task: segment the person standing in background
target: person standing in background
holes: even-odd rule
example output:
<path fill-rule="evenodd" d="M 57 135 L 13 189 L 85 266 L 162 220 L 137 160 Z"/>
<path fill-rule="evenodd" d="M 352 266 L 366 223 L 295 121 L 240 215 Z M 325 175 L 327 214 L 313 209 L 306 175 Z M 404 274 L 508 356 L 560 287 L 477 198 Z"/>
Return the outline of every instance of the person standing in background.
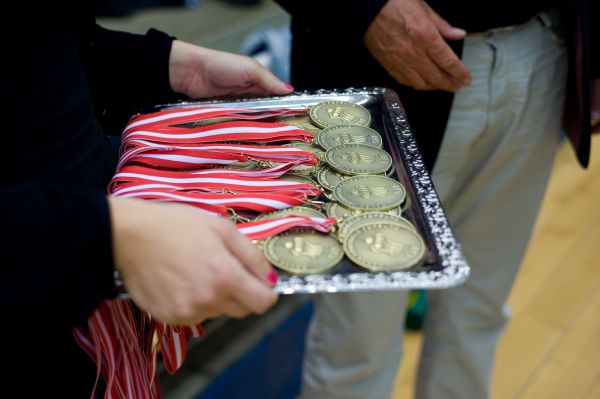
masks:
<path fill-rule="evenodd" d="M 199 214 L 193 207 L 108 197 L 105 189 L 114 172 L 115 160 L 104 132 L 107 125 L 124 127 L 129 117 L 143 106 L 180 99 L 231 95 L 286 95 L 294 90 L 249 57 L 220 52 L 185 43 L 151 28 L 145 36 L 107 30 L 95 24 L 93 2 L 71 1 L 12 3 L 4 5 L 6 14 L 21 20 L 18 33 L 3 24 L 5 58 L 0 67 L 3 92 L 2 115 L 3 127 L 0 187 L 0 249 L 3 269 L 1 301 L 3 355 L 7 364 L 0 378 L 5 391 L 22 398 L 86 398 L 92 395 L 97 367 L 75 341 L 72 328 L 83 325 L 102 300 L 115 297 L 114 272 L 119 271 L 133 303 L 160 322 L 176 325 L 188 325 L 221 315 L 236 317 L 263 313 L 277 301 L 272 288 L 278 277 L 257 248 L 228 221 Z"/>
<path fill-rule="evenodd" d="M 563 125 L 583 167 L 588 164 L 591 126 L 595 115 L 590 108 L 590 91 L 600 83 L 600 62 L 597 49 L 600 42 L 598 28 L 589 23 L 593 16 L 599 16 L 597 2 L 548 0 L 485 2 L 470 0 L 392 0 L 308 1 L 276 0 L 292 17 L 292 82 L 299 89 L 311 89 L 377 86 L 396 90 L 449 219 L 472 270 L 467 283 L 453 289 L 428 292 L 428 311 L 424 326 L 424 342 L 419 365 L 416 397 L 478 399 L 489 397 L 496 343 L 511 314 L 506 301 L 530 236 L 545 190 Z M 389 398 L 401 356 L 407 292 L 322 294 L 315 297 L 315 311 L 307 335 L 301 396 L 305 399 Z"/>

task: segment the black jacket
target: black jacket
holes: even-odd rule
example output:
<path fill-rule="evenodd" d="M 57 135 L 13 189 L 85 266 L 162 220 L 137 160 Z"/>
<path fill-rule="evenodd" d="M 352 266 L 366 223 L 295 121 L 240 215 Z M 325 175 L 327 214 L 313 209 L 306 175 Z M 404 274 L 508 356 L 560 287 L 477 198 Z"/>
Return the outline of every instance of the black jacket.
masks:
<path fill-rule="evenodd" d="M 441 91 L 417 91 L 396 83 L 368 52 L 362 41 L 367 29 L 387 0 L 307 0 L 303 1 L 289 0 L 276 0 L 292 17 L 292 82 L 297 89 L 338 88 L 372 86 L 387 87 L 398 93 L 412 129 L 428 168 L 432 169 L 440 146 L 449 115 L 453 94 Z M 589 158 L 590 135 L 589 112 L 590 48 L 600 42 L 597 29 L 590 32 L 589 15 L 597 15 L 597 2 L 585 0 L 564 0 L 563 14 L 567 23 L 570 60 L 568 107 L 571 111 L 564 115 L 574 116 L 565 125 L 568 129 L 569 136 L 574 144 L 581 164 L 586 166 Z M 438 0 L 428 0 L 430 6 L 453 26 L 465 27 L 465 0 L 450 1 Z M 462 42 L 448 42 L 459 56 L 462 50 Z M 600 63 L 594 58 L 593 72 L 600 78 Z M 576 47 L 581 49 L 579 62 L 575 62 Z M 578 25 L 574 23 L 576 17 L 580 21 Z M 577 30 L 582 33 L 578 36 L 574 35 Z"/>
<path fill-rule="evenodd" d="M 55 1 L 8 2 L 3 8 L 5 19 L 13 19 L 17 27 L 11 32 L 3 23 L 3 58 L 0 67 L 2 105 L 1 109 L 0 208 L 2 288 L 0 292 L 4 370 L 1 379 L 4 391 L 14 393 L 23 398 L 37 397 L 84 398 L 89 397 L 95 376 L 95 366 L 74 343 L 71 330 L 78 322 L 83 324 L 102 298 L 113 295 L 113 273 L 110 220 L 106 197 L 106 186 L 113 173 L 114 156 L 109 149 L 102 125 L 103 121 L 122 119 L 145 101 L 160 101 L 171 95 L 168 77 L 168 59 L 172 38 L 153 30 L 144 36 L 116 33 L 96 26 L 93 11 L 84 1 Z"/>

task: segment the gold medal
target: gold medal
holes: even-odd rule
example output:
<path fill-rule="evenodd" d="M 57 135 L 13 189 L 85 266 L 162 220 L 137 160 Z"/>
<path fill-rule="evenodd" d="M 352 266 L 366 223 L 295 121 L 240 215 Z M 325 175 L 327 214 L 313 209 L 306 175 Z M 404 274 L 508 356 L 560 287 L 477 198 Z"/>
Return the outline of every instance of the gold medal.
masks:
<path fill-rule="evenodd" d="M 329 202 L 325 204 L 325 211 L 328 217 L 332 217 L 339 221 L 352 216 L 359 212 L 345 207 L 336 202 Z"/>
<path fill-rule="evenodd" d="M 382 222 L 386 222 L 395 223 L 402 227 L 415 231 L 415 228 L 411 222 L 403 217 L 386 213 L 370 212 L 368 213 L 362 213 L 346 218 L 338 231 L 338 240 L 343 241 L 345 237 L 347 237 L 350 232 L 365 225 Z"/>
<path fill-rule="evenodd" d="M 385 222 L 364 225 L 351 231 L 346 238 L 343 245 L 344 251 L 347 257 L 356 264 L 373 272 L 406 270 L 419 265 L 423 259 L 426 252 L 425 245 L 422 239 L 418 234 L 395 223 Z"/>
<path fill-rule="evenodd" d="M 317 136 L 322 129 L 314 124 L 312 122 L 310 116 L 306 115 L 301 115 L 299 116 L 290 116 L 279 119 L 278 122 L 285 123 L 297 127 L 306 131 L 310 133 L 313 137 Z"/>
<path fill-rule="evenodd" d="M 319 184 L 328 191 L 332 191 L 335 186 L 336 185 L 343 180 L 351 176 L 342 174 L 330 168 L 326 167 L 323 167 L 317 171 L 317 179 Z"/>
<path fill-rule="evenodd" d="M 267 239 L 264 245 L 263 251 L 268 261 L 273 265 L 292 274 L 304 275 L 321 273 L 333 267 L 342 260 L 344 253 L 342 247 L 334 237 L 311 230 L 292 230 L 280 234 Z"/>
<path fill-rule="evenodd" d="M 325 153 L 324 159 L 330 167 L 344 174 L 351 175 L 370 174 L 372 175 L 385 173 L 392 165 L 392 157 L 385 151 L 375 147 L 357 144 L 343 144 L 328 149 Z"/>
<path fill-rule="evenodd" d="M 317 145 L 326 150 L 340 144 L 359 144 L 366 145 L 378 148 L 382 148 L 383 142 L 382 137 L 374 130 L 365 126 L 351 125 L 335 125 L 322 130 L 315 140 Z"/>
<path fill-rule="evenodd" d="M 340 124 L 351 125 L 370 126 L 371 117 L 369 111 L 360 105 L 344 101 L 327 101 L 316 104 L 310 108 L 310 117 L 313 123 L 323 128 Z"/>
<path fill-rule="evenodd" d="M 406 196 L 406 192 L 402 184 L 395 180 L 384 176 L 362 175 L 351 177 L 337 184 L 333 191 L 333 195 L 339 203 L 351 209 L 369 211 L 384 211 L 399 207 L 403 202 Z"/>
<path fill-rule="evenodd" d="M 283 209 L 258 215 L 254 220 L 257 221 L 270 219 L 279 218 L 287 216 L 296 216 L 317 217 L 325 218 L 325 215 L 315 209 L 303 206 L 296 206 L 292 207 Z"/>

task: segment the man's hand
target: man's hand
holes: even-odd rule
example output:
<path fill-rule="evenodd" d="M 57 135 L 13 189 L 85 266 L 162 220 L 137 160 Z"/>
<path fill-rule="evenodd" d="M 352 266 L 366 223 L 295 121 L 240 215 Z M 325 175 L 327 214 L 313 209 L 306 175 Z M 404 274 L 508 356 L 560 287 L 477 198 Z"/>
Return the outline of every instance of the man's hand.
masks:
<path fill-rule="evenodd" d="M 266 68 L 250 57 L 208 49 L 180 41 L 174 40 L 172 47 L 169 63 L 170 84 L 173 90 L 193 98 L 224 96 L 241 96 L 256 95 L 261 96 L 290 94 L 293 90 L 292 86 L 281 81 Z"/>
<path fill-rule="evenodd" d="M 134 302 L 142 309 L 160 321 L 174 325 L 190 325 L 211 317 L 223 315 L 240 318 L 252 313 L 262 314 L 276 302 L 276 295 L 271 288 L 276 276 L 260 251 L 246 238 L 239 233 L 232 222 L 219 218 L 201 215 L 195 208 L 182 205 L 154 203 L 138 200 L 109 198 L 113 235 L 113 248 L 115 267 L 122 275 L 125 287 Z"/>
<path fill-rule="evenodd" d="M 471 82 L 471 74 L 444 40 L 462 40 L 466 34 L 464 30 L 453 28 L 437 14 L 423 0 L 390 0 L 382 9 L 365 34 L 364 41 L 367 48 L 375 58 L 395 80 L 404 85 L 420 90 L 433 90 L 438 89 L 455 92 Z"/>

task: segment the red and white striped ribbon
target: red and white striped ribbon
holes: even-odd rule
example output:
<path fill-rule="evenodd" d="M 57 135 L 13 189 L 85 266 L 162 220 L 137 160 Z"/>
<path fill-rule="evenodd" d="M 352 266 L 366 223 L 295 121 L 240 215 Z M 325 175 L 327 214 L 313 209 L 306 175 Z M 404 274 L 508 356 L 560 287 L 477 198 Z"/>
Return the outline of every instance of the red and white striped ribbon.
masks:
<path fill-rule="evenodd" d="M 332 226 L 336 224 L 336 219 L 332 218 L 306 217 L 302 216 L 285 216 L 285 217 L 242 223 L 235 225 L 240 233 L 253 240 L 262 240 L 290 229 L 313 229 L 325 233 L 329 233 Z"/>
<path fill-rule="evenodd" d="M 167 189 L 177 191 L 232 192 L 259 192 L 282 191 L 294 191 L 311 196 L 318 196 L 321 192 L 317 187 L 310 184 L 267 177 L 256 177 L 231 175 L 227 173 L 215 173 L 193 174 L 187 172 L 161 171 L 139 166 L 127 166 L 114 175 L 109 186 L 109 193 L 120 195 L 132 191 L 146 190 L 152 188 L 161 188 L 161 183 Z"/>
<path fill-rule="evenodd" d="M 135 140 L 135 146 L 130 146 L 121 156 L 118 164 L 117 171 L 127 164 L 136 163 L 155 167 L 172 169 L 195 168 L 235 163 L 236 162 L 245 162 L 249 158 L 260 161 L 283 162 L 297 162 L 308 165 L 315 165 L 319 159 L 318 155 L 291 146 L 223 144 L 170 145 L 156 144 L 140 140 Z"/>
<path fill-rule="evenodd" d="M 191 150 L 171 150 L 161 151 L 146 149 L 135 153 L 131 152 L 120 159 L 118 166 L 119 169 L 124 166 L 130 164 L 136 164 L 159 168 L 180 170 L 178 169 L 211 167 L 219 165 L 227 165 L 239 162 L 248 162 L 248 157 L 242 154 L 235 154 L 215 151 Z"/>
<path fill-rule="evenodd" d="M 185 171 L 187 177 L 196 177 L 200 176 L 209 177 L 245 177 L 268 178 L 274 179 L 280 177 L 292 168 L 302 164 L 301 162 L 289 162 L 264 169 L 251 170 L 227 168 L 215 168 L 193 171 Z M 174 171 L 160 171 L 153 169 L 140 166 L 127 166 L 122 168 L 114 176 L 112 180 L 115 181 L 120 179 L 127 180 L 127 178 L 136 179 L 138 174 L 143 175 L 138 178 L 153 181 L 153 176 L 164 176 L 168 178 L 178 177 L 180 172 L 176 175 L 169 175 Z"/>
<path fill-rule="evenodd" d="M 116 185 L 112 193 L 116 197 L 125 195 L 127 193 L 139 191 L 148 191 L 158 189 L 162 191 L 178 192 L 182 191 L 212 193 L 218 194 L 229 193 L 241 194 L 242 193 L 249 194 L 253 192 L 272 192 L 287 191 L 301 193 L 307 196 L 313 197 L 317 197 L 321 192 L 318 188 L 312 185 L 298 182 L 279 180 L 256 180 L 248 179 L 244 181 L 237 179 L 210 179 L 202 178 L 204 181 L 198 184 L 189 183 L 184 186 L 159 183 L 140 184 L 139 182 L 135 182 L 121 183 Z M 282 183 L 280 186 L 274 183 Z M 228 184 L 226 187 L 222 184 Z"/>
<path fill-rule="evenodd" d="M 219 215 L 231 208 L 236 211 L 251 211 L 260 213 L 283 209 L 294 206 L 302 205 L 308 202 L 307 196 L 301 193 L 281 191 L 277 193 L 254 193 L 226 194 L 187 192 L 182 191 L 176 192 L 169 190 L 154 189 L 146 191 L 133 191 L 118 196 L 122 198 L 136 198 L 166 202 L 171 202 L 185 204 L 193 206 L 203 210 L 218 210 Z"/>
<path fill-rule="evenodd" d="M 204 175 L 211 176 L 224 175 L 246 177 L 263 177 L 276 178 L 280 177 L 290 170 L 302 164 L 302 161 L 295 161 L 293 162 L 287 162 L 267 168 L 252 170 L 228 168 L 215 168 L 208 170 L 190 171 L 190 175 Z"/>
<path fill-rule="evenodd" d="M 280 116 L 289 116 L 306 114 L 307 110 L 277 109 L 244 109 L 227 107 L 211 106 L 199 106 L 195 107 L 157 111 L 153 113 L 141 114 L 136 115 L 131 118 L 124 130 L 125 133 L 142 128 L 183 124 L 186 123 L 228 117 L 243 120 L 256 120 L 270 118 Z"/>
<path fill-rule="evenodd" d="M 107 384 L 105 398 L 134 399 L 159 399 L 161 396 L 156 377 L 156 362 L 157 348 L 153 344 L 153 337 L 156 332 L 167 372 L 174 373 L 185 361 L 187 339 L 201 336 L 205 333 L 199 325 L 189 326 L 169 326 L 151 319 L 149 315 L 140 311 L 130 301 L 120 300 L 104 300 L 89 320 L 87 328 L 79 327 L 73 331 L 76 341 L 97 364 Z"/>
<path fill-rule="evenodd" d="M 232 141 L 237 142 L 247 142 L 262 143 L 284 141 L 303 141 L 309 143 L 313 141 L 313 136 L 305 130 L 289 124 L 277 122 L 265 122 L 231 121 L 193 128 L 175 127 L 164 127 L 141 130 L 130 130 L 122 135 L 122 147 L 126 149 L 132 140 L 144 140 L 157 143 L 176 144 L 190 144 L 224 142 Z"/>

